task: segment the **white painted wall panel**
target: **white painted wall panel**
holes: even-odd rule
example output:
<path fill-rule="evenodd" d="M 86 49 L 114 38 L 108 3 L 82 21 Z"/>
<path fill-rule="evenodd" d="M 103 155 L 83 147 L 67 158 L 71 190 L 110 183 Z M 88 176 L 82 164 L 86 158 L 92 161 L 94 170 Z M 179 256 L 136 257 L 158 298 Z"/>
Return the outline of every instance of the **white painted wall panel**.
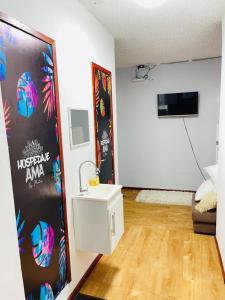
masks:
<path fill-rule="evenodd" d="M 142 82 L 131 82 L 131 68 L 117 69 L 117 89 L 118 123 L 120 184 L 136 187 L 195 190 L 203 180 L 194 160 L 181 118 L 157 118 L 157 94 L 179 92 L 198 91 L 200 96 L 199 116 L 196 118 L 187 118 L 186 121 L 196 154 L 202 167 L 215 163 L 216 159 L 216 130 L 219 117 L 220 77 L 221 59 L 206 60 L 206 61 L 157 66 L 151 73 L 154 80 Z"/>

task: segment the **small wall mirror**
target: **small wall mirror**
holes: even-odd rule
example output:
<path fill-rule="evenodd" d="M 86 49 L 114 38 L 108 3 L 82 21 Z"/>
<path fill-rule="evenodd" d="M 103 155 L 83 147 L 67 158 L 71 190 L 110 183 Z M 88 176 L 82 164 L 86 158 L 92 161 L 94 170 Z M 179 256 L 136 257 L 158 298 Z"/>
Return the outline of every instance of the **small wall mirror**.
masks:
<path fill-rule="evenodd" d="M 82 109 L 69 108 L 68 110 L 69 116 L 70 137 L 71 148 L 74 148 L 88 144 L 90 140 L 89 129 L 89 121 L 88 110 Z"/>

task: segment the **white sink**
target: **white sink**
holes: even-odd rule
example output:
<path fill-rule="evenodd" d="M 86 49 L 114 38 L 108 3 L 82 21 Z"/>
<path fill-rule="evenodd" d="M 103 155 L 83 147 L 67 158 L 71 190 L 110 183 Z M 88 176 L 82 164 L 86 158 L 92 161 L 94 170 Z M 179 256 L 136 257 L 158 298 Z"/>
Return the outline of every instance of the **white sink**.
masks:
<path fill-rule="evenodd" d="M 121 192 L 122 185 L 104 184 L 100 184 L 99 186 L 93 187 L 89 187 L 88 191 L 82 194 L 78 193 L 72 197 L 73 199 L 74 222 L 75 236 L 75 244 L 77 250 L 93 253 L 110 254 L 113 252 L 124 232 L 123 196 Z"/>
<path fill-rule="evenodd" d="M 122 185 L 108 184 L 102 184 L 93 187 L 91 186 L 88 187 L 88 191 L 76 194 L 75 197 L 77 199 L 91 200 L 91 199 L 95 200 L 104 201 L 109 201 L 118 194 L 122 193 L 121 192 Z"/>

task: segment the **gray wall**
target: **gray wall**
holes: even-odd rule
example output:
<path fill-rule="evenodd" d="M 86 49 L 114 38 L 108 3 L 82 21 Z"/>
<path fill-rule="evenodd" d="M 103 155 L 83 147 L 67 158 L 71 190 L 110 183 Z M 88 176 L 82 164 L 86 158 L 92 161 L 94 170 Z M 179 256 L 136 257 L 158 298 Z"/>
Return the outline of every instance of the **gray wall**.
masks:
<path fill-rule="evenodd" d="M 152 72 L 153 81 L 137 82 L 131 82 L 131 75 L 132 72 L 130 68 L 117 70 L 117 94 L 118 116 L 119 161 L 120 183 L 126 186 L 177 189 L 196 189 L 203 180 L 196 166 L 185 131 L 181 118 L 158 119 L 157 114 L 157 94 L 161 93 L 199 91 L 200 99 L 200 106 L 199 117 L 195 118 L 187 118 L 186 121 L 197 156 L 202 167 L 215 163 L 216 159 L 216 149 L 215 144 L 219 111 L 220 79 L 221 59 L 214 59 L 198 62 L 192 62 L 168 65 L 161 65 L 156 67 Z"/>

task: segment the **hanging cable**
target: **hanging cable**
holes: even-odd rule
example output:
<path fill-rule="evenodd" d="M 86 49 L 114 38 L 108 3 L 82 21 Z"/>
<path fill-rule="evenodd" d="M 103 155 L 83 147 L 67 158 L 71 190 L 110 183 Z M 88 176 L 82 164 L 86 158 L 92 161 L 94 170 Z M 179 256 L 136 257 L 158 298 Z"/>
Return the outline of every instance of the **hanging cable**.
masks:
<path fill-rule="evenodd" d="M 185 129 L 190 145 L 193 155 L 195 159 L 195 161 L 199 170 L 201 174 L 205 181 L 206 179 L 203 173 L 197 158 L 194 150 L 193 144 L 192 144 L 190 136 L 186 125 L 185 119 L 183 116 L 182 120 L 183 118 L 183 121 Z"/>

